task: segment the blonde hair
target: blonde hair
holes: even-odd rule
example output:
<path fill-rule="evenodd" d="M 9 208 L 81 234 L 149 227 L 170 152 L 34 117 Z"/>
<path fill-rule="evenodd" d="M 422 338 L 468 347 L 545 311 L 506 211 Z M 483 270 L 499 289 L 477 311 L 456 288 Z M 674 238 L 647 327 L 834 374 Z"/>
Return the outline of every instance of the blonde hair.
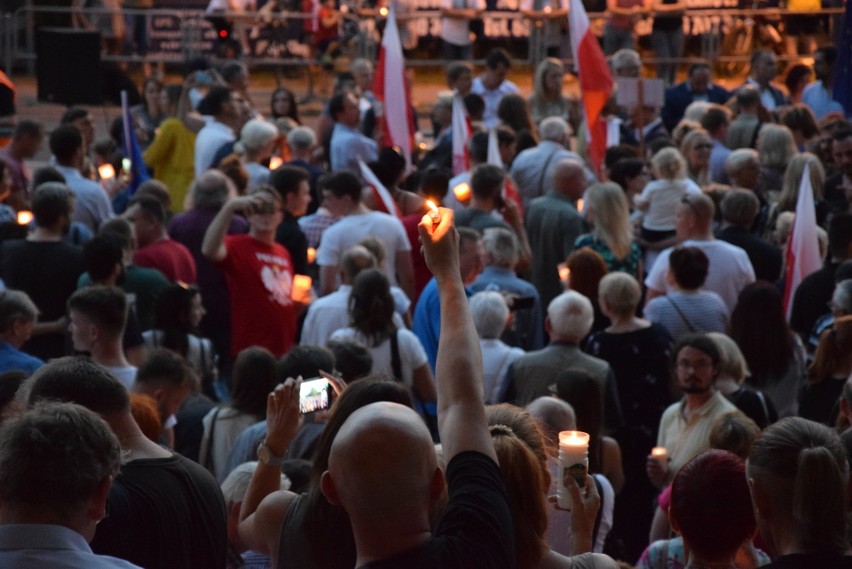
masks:
<path fill-rule="evenodd" d="M 617 259 L 624 259 L 630 254 L 633 241 L 633 233 L 629 217 L 629 205 L 624 192 L 619 185 L 612 182 L 594 184 L 585 193 L 585 208 L 594 215 L 594 233 L 603 240 Z"/>
<path fill-rule="evenodd" d="M 798 153 L 792 133 L 788 127 L 771 123 L 766 123 L 759 129 L 757 148 L 762 166 L 780 170 L 785 168 L 794 156 Z"/>
<path fill-rule="evenodd" d="M 795 211 L 802 176 L 806 165 L 810 165 L 810 180 L 813 190 L 815 199 L 821 199 L 825 177 L 824 169 L 818 157 L 812 153 L 803 152 L 792 157 L 786 167 L 783 179 L 781 191 L 778 201 L 778 208 L 782 211 Z"/>
<path fill-rule="evenodd" d="M 549 100 L 559 100 L 561 96 L 561 90 L 549 95 L 546 90 L 545 77 L 549 72 L 556 70 L 564 75 L 565 72 L 563 63 L 558 58 L 548 57 L 541 61 L 536 69 L 534 79 L 534 90 L 531 99 L 531 103 L 538 103 Z"/>
<path fill-rule="evenodd" d="M 606 275 L 600 280 L 598 295 L 601 303 L 605 303 L 616 316 L 629 316 L 633 314 L 641 299 L 641 289 L 637 280 L 629 274 L 621 272 L 614 272 Z"/>
<path fill-rule="evenodd" d="M 716 343 L 720 356 L 718 367 L 718 377 L 725 377 L 730 378 L 736 381 L 738 385 L 743 383 L 744 379 L 750 374 L 747 363 L 744 356 L 735 341 L 725 334 L 716 332 L 711 332 L 706 334 Z"/>
<path fill-rule="evenodd" d="M 687 172 L 687 163 L 682 153 L 678 149 L 669 147 L 661 150 L 653 156 L 651 163 L 656 173 L 660 178 L 668 180 L 681 180 L 686 178 Z"/>

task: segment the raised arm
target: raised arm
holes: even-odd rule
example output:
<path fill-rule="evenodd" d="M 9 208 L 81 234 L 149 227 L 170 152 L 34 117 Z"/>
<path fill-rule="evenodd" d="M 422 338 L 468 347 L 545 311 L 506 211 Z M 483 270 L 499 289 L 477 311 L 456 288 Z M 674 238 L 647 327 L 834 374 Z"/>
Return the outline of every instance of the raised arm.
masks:
<path fill-rule="evenodd" d="M 430 216 L 425 215 L 418 226 L 426 262 L 435 277 L 440 295 L 441 324 L 436 369 L 438 408 L 438 427 L 447 464 L 456 455 L 465 451 L 481 452 L 496 461 L 496 456 L 486 422 L 483 399 L 483 379 L 482 358 L 478 336 L 475 330 L 459 268 L 459 236 L 454 227 L 452 210 L 440 208 L 440 223 L 434 226 Z"/>
<path fill-rule="evenodd" d="M 262 207 L 266 202 L 266 198 L 261 194 L 243 196 L 231 199 L 222 207 L 208 227 L 202 245 L 202 254 L 213 261 L 222 261 L 227 255 L 227 250 L 224 244 L 224 239 L 227 233 L 233 213 L 241 211 L 250 211 L 255 207 Z"/>

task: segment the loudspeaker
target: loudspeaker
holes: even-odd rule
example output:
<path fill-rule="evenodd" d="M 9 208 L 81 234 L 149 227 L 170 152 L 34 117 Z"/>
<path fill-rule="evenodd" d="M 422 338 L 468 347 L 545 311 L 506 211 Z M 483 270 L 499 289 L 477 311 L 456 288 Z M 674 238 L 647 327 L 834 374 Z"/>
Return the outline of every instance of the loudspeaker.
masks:
<path fill-rule="evenodd" d="M 102 100 L 101 75 L 101 41 L 99 32 L 66 28 L 41 28 L 37 30 L 36 40 L 38 101 L 74 105 L 79 104 L 94 105 L 100 104 Z"/>

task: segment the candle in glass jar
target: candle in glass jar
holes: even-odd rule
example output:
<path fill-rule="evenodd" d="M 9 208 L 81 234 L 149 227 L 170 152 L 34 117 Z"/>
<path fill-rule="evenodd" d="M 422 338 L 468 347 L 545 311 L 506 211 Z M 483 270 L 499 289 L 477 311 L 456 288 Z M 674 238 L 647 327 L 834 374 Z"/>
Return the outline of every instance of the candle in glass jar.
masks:
<path fill-rule="evenodd" d="M 470 199 L 471 195 L 471 189 L 468 183 L 462 182 L 454 187 L 453 190 L 455 196 L 460 202 L 465 203 Z"/>
<path fill-rule="evenodd" d="M 651 456 L 657 460 L 661 467 L 666 471 L 668 467 L 668 462 L 667 449 L 664 447 L 654 447 L 651 451 Z"/>
<path fill-rule="evenodd" d="M 588 451 L 590 434 L 578 431 L 561 431 L 559 435 L 559 464 L 557 494 L 557 500 L 560 508 L 570 510 L 571 506 L 570 494 L 564 484 L 565 475 L 571 475 L 581 488 L 585 485 L 585 477 L 588 471 Z"/>
<path fill-rule="evenodd" d="M 557 265 L 560 280 L 562 283 L 567 284 L 570 278 L 570 270 L 565 263 L 561 263 Z"/>
<path fill-rule="evenodd" d="M 578 212 L 582 213 L 584 208 L 584 201 L 582 198 L 577 200 L 577 204 L 576 208 Z"/>
<path fill-rule="evenodd" d="M 302 301 L 309 295 L 312 284 L 312 280 L 310 276 L 296 274 L 293 279 L 291 291 L 291 298 L 295 301 Z"/>

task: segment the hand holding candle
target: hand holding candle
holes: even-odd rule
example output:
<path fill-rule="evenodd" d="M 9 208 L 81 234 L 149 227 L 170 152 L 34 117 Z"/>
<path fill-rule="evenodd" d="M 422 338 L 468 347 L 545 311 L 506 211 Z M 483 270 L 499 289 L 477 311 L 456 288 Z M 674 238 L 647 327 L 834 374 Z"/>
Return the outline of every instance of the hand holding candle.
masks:
<path fill-rule="evenodd" d="M 313 247 L 308 247 L 307 250 L 307 261 L 309 264 L 313 264 L 315 262 L 316 258 L 316 249 Z"/>
<path fill-rule="evenodd" d="M 665 470 L 668 468 L 668 462 L 667 449 L 664 447 L 654 447 L 651 452 L 651 456 L 657 461 L 662 469 Z"/>
<path fill-rule="evenodd" d="M 291 300 L 305 304 L 310 302 L 312 280 L 310 276 L 298 274 L 294 275 L 291 290 Z"/>
<path fill-rule="evenodd" d="M 571 510 L 571 497 L 564 483 L 565 474 L 572 476 L 580 487 L 584 487 L 586 475 L 588 471 L 588 451 L 590 435 L 579 431 L 561 431 L 559 435 L 559 468 L 557 494 L 558 505 L 562 509 Z"/>

